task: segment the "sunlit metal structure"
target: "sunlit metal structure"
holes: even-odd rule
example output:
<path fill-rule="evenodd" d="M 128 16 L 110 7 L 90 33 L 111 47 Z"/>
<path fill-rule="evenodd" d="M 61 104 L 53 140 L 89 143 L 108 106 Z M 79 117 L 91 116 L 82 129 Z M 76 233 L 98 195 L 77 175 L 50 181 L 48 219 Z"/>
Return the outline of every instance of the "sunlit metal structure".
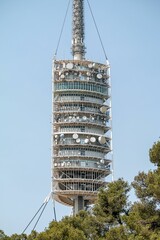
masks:
<path fill-rule="evenodd" d="M 52 178 L 52 188 L 54 199 L 63 204 L 73 207 L 75 213 L 89 205 L 94 203 L 98 192 L 101 187 L 105 186 L 106 182 L 106 177 L 111 173 L 110 166 L 111 161 L 108 157 L 111 150 L 111 144 L 110 107 L 110 87 L 109 80 L 110 74 L 109 72 L 110 68 L 109 63 L 103 64 L 91 61 L 85 59 L 84 30 L 84 0 L 73 0 L 73 29 L 72 50 L 73 60 L 54 60 L 53 67 L 53 85 L 52 107 L 53 111 L 52 116 Z"/>

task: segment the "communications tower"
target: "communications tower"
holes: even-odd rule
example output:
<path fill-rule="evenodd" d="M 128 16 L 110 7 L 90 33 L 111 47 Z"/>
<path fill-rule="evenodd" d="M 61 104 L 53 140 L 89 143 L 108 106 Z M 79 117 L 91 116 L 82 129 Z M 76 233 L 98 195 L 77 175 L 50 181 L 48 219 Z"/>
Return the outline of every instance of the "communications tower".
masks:
<path fill-rule="evenodd" d="M 54 60 L 53 66 L 52 101 L 52 159 L 52 190 L 54 199 L 59 202 L 68 206 L 72 206 L 75 214 L 80 210 L 95 202 L 99 189 L 106 185 L 106 178 L 111 172 L 110 168 L 111 160 L 108 156 L 111 151 L 111 147 L 110 104 L 109 63 L 103 64 L 91 61 L 85 59 L 84 30 L 84 0 L 73 0 L 72 38 L 72 50 L 73 60 Z"/>

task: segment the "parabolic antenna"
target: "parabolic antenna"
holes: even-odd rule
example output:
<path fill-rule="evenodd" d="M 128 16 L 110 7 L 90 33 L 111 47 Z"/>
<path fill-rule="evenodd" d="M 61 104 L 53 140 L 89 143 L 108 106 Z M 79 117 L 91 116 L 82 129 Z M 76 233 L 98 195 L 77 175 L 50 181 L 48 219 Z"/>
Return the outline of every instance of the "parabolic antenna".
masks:
<path fill-rule="evenodd" d="M 91 137 L 90 140 L 90 142 L 95 143 L 96 142 L 96 138 L 95 137 Z"/>
<path fill-rule="evenodd" d="M 86 144 L 89 142 L 89 139 L 86 138 L 84 141 Z"/>
<path fill-rule="evenodd" d="M 100 163 L 104 164 L 104 159 L 102 159 L 101 158 Z"/>
<path fill-rule="evenodd" d="M 87 117 L 85 116 L 83 116 L 83 120 L 86 121 L 87 119 Z"/>
<path fill-rule="evenodd" d="M 75 133 L 72 135 L 73 139 L 78 139 L 78 135 L 79 134 Z"/>
<path fill-rule="evenodd" d="M 100 74 L 97 74 L 97 78 L 100 79 L 102 78 L 102 74 L 98 73 Z"/>
<path fill-rule="evenodd" d="M 61 78 L 64 78 L 65 77 L 63 73 L 61 76 Z"/>
<path fill-rule="evenodd" d="M 105 144 L 106 142 L 106 138 L 104 136 L 100 136 L 98 139 L 99 143 L 101 144 Z"/>
<path fill-rule="evenodd" d="M 73 63 L 68 63 L 66 67 L 68 68 L 66 69 L 73 69 Z"/>
<path fill-rule="evenodd" d="M 107 107 L 106 106 L 102 106 L 100 109 L 100 110 L 102 113 L 106 113 L 107 111 Z"/>
<path fill-rule="evenodd" d="M 89 69 L 90 68 L 94 67 L 93 66 L 92 63 L 88 64 Z"/>
<path fill-rule="evenodd" d="M 77 138 L 76 141 L 76 143 L 80 143 L 81 139 L 80 141 L 80 138 Z"/>

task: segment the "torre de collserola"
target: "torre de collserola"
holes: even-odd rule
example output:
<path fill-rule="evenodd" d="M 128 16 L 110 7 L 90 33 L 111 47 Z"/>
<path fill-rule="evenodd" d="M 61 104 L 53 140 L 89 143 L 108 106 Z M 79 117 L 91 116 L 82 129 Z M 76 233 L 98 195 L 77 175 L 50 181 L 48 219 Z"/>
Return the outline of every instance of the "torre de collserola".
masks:
<path fill-rule="evenodd" d="M 78 211 L 95 202 L 99 189 L 106 185 L 106 178 L 111 172 L 110 168 L 111 162 L 110 156 L 111 146 L 110 104 L 110 83 L 109 63 L 103 64 L 91 61 L 85 59 L 84 30 L 84 0 L 73 0 L 72 39 L 72 50 L 73 60 L 54 60 L 53 64 L 52 95 L 52 171 L 52 188 L 54 199 L 61 203 L 69 206 L 73 206 L 74 213 L 77 213 Z"/>

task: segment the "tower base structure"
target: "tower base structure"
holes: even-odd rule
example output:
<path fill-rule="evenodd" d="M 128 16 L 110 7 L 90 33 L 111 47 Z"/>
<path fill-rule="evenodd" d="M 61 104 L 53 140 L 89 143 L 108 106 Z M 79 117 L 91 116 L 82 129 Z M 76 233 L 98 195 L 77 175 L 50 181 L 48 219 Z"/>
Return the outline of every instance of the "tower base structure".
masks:
<path fill-rule="evenodd" d="M 84 209 L 84 201 L 83 196 L 77 196 L 74 201 L 74 205 L 73 210 L 74 215 L 78 213 L 79 211 Z"/>

